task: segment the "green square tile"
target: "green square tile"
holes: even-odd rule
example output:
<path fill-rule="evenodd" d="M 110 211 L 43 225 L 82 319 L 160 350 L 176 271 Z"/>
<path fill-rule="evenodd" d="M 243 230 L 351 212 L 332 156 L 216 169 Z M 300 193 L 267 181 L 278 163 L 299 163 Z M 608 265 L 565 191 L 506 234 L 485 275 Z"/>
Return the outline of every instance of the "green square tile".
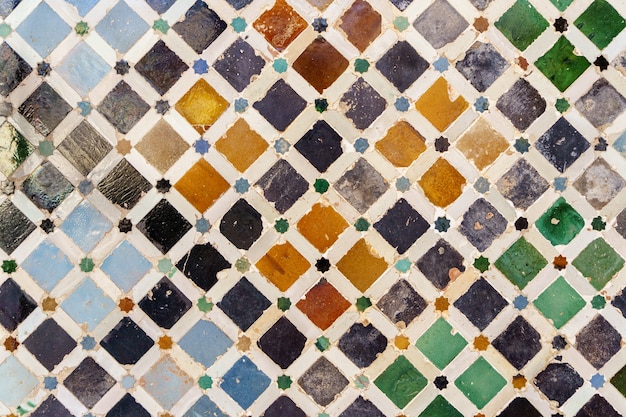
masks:
<path fill-rule="evenodd" d="M 463 349 L 467 344 L 464 338 L 458 333 L 452 334 L 453 328 L 445 319 L 440 318 L 416 341 L 416 346 L 437 368 L 442 369 L 446 367 Z"/>
<path fill-rule="evenodd" d="M 468 369 L 455 380 L 455 384 L 460 391 L 479 409 L 481 409 L 492 400 L 499 391 L 506 385 L 506 381 L 483 357 L 479 357 Z"/>
<path fill-rule="evenodd" d="M 612 377 L 610 381 L 613 386 L 625 397 L 626 397 L 626 366 L 620 370 Z"/>
<path fill-rule="evenodd" d="M 550 0 L 553 5 L 560 11 L 564 11 L 573 1 L 574 0 Z"/>
<path fill-rule="evenodd" d="M 591 40 L 598 48 L 603 49 L 611 42 L 613 38 L 619 34 L 626 25 L 624 18 L 605 0 L 595 0 L 574 22 L 575 26 Z"/>
<path fill-rule="evenodd" d="M 621 270 L 624 265 L 624 261 L 616 251 L 600 237 L 591 242 L 578 256 L 572 263 L 582 274 L 585 277 L 589 280 L 591 284 L 596 290 L 600 290 Z"/>
<path fill-rule="evenodd" d="M 419 414 L 419 417 L 463 417 L 463 415 L 454 407 L 442 396 L 438 395 L 426 408 L 423 412 Z"/>
<path fill-rule="evenodd" d="M 547 265 L 547 261 L 536 248 L 523 237 L 521 237 L 503 253 L 500 257 L 494 264 L 512 283 L 522 289 Z"/>
<path fill-rule="evenodd" d="M 548 287 L 534 302 L 535 307 L 547 318 L 551 320 L 555 328 L 559 329 L 580 311 L 586 304 L 584 300 L 567 282 L 563 277 L 559 277 L 555 282 Z"/>
<path fill-rule="evenodd" d="M 514 46 L 523 51 L 549 26 L 548 21 L 526 0 L 517 0 L 513 6 L 505 12 L 495 24 L 495 25 Z"/>
<path fill-rule="evenodd" d="M 400 356 L 374 381 L 375 385 L 398 407 L 402 409 L 428 384 L 427 380 L 404 356 Z"/>
<path fill-rule="evenodd" d="M 589 61 L 583 56 L 574 54 L 574 47 L 571 43 L 565 36 L 561 36 L 550 50 L 549 50 L 535 62 L 535 66 L 562 92 L 566 90 L 590 65 Z"/>
<path fill-rule="evenodd" d="M 550 241 L 552 245 L 564 245 L 569 243 L 580 231 L 584 226 L 584 220 L 576 210 L 572 206 L 568 204 L 564 198 L 560 197 L 537 221 L 535 225 L 544 237 Z"/>

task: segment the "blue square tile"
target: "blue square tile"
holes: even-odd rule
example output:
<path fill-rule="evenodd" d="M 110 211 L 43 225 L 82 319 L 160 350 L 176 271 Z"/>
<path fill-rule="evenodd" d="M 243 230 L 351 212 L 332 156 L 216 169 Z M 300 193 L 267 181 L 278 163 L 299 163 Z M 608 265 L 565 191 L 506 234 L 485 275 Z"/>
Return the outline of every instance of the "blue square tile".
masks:
<path fill-rule="evenodd" d="M 125 1 L 119 1 L 109 12 L 96 26 L 96 30 L 105 40 L 110 45 L 121 53 L 127 52 L 135 43 L 148 29 L 149 25 L 128 6 Z"/>
<path fill-rule="evenodd" d="M 133 245 L 126 241 L 122 241 L 111 253 L 104 261 L 101 266 L 101 270 L 105 272 L 118 287 L 126 292 L 130 291 L 133 286 L 151 269 L 152 265 Z"/>
<path fill-rule="evenodd" d="M 179 342 L 179 346 L 189 354 L 193 358 L 207 368 L 211 366 L 219 356 L 223 355 L 233 343 L 228 336 L 221 331 L 216 325 L 208 321 L 198 321 Z"/>
<path fill-rule="evenodd" d="M 142 377 L 144 389 L 160 404 L 167 409 L 171 409 L 193 385 L 192 379 L 180 369 L 176 363 L 171 357 L 165 356 L 159 361 Z"/>
<path fill-rule="evenodd" d="M 75 208 L 73 212 L 66 218 L 60 229 L 69 237 L 86 253 L 90 252 L 107 232 L 111 229 L 112 225 L 92 204 L 85 200 Z"/>
<path fill-rule="evenodd" d="M 202 396 L 182 417 L 229 417 L 221 411 L 216 404 L 212 401 L 206 396 Z"/>
<path fill-rule="evenodd" d="M 46 58 L 68 34 L 71 30 L 70 26 L 57 15 L 46 2 L 41 2 L 18 27 L 16 31 L 42 58 Z"/>
<path fill-rule="evenodd" d="M 43 241 L 25 260 L 20 266 L 45 290 L 50 292 L 62 278 L 74 267 L 66 255 L 56 246 L 48 241 Z"/>
<path fill-rule="evenodd" d="M 233 366 L 222 378 L 221 388 L 245 410 L 263 393 L 270 383 L 270 378 L 260 371 L 254 363 L 244 355 Z"/>
<path fill-rule="evenodd" d="M 86 323 L 90 332 L 100 323 L 100 321 L 115 308 L 116 305 L 89 277 L 80 284 L 68 298 L 60 304 L 63 309 L 76 323 L 81 324 Z"/>
<path fill-rule="evenodd" d="M 97 4 L 99 0 L 64 0 L 68 3 L 76 7 L 77 10 L 80 16 L 84 16 Z"/>
<path fill-rule="evenodd" d="M 38 380 L 13 356 L 9 356 L 0 366 L 0 401 L 7 406 L 12 407 L 19 405 L 22 399 L 31 392 L 32 389 L 38 384 Z"/>
<path fill-rule="evenodd" d="M 95 52 L 88 44 L 81 42 L 71 51 L 68 54 L 57 69 L 63 78 L 83 97 L 98 84 L 111 68 L 102 57 Z"/>

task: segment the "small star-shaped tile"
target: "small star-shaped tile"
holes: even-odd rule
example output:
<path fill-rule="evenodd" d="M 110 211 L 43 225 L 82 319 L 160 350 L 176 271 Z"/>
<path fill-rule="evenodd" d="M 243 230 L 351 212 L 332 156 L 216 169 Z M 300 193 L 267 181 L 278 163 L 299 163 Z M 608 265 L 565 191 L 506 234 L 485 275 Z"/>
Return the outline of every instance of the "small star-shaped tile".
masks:
<path fill-rule="evenodd" d="M 401 112 L 405 112 L 409 110 L 410 106 L 409 100 L 407 98 L 403 97 L 398 97 L 394 103 L 395 109 Z"/>
<path fill-rule="evenodd" d="M 91 258 L 86 257 L 81 259 L 79 266 L 81 271 L 84 272 L 91 272 L 95 266 L 95 264 Z"/>
<path fill-rule="evenodd" d="M 202 155 L 206 154 L 209 150 L 210 146 L 209 142 L 202 138 L 196 140 L 193 145 L 196 152 Z"/>
<path fill-rule="evenodd" d="M 246 193 L 249 189 L 250 185 L 247 179 L 243 178 L 240 178 L 235 181 L 235 190 L 240 194 Z"/>
<path fill-rule="evenodd" d="M 40 227 L 44 232 L 48 234 L 54 231 L 55 227 L 54 223 L 52 220 L 48 219 L 43 219 L 40 225 Z"/>
<path fill-rule="evenodd" d="M 290 309 L 292 303 L 291 302 L 289 298 L 285 297 L 279 297 L 277 300 L 277 306 L 280 310 L 284 312 Z"/>
<path fill-rule="evenodd" d="M 449 61 L 444 57 L 439 57 L 438 59 L 433 62 L 433 68 L 437 71 L 441 73 L 445 72 L 449 67 Z"/>
<path fill-rule="evenodd" d="M 14 260 L 5 260 L 3 261 L 2 262 L 2 268 L 1 266 L 2 271 L 8 274 L 10 274 L 16 271 L 17 269 L 17 262 Z"/>
<path fill-rule="evenodd" d="M 328 102 L 327 99 L 323 98 L 319 99 L 315 99 L 315 109 L 320 113 L 322 113 L 327 110 L 328 106 Z"/>
<path fill-rule="evenodd" d="M 474 267 L 482 273 L 483 273 L 488 269 L 489 269 L 490 264 L 489 259 L 481 255 L 480 257 L 476 258 L 473 264 Z"/>
<path fill-rule="evenodd" d="M 526 71 L 528 68 L 528 61 L 522 56 L 519 57 L 515 59 L 515 61 L 520 68 L 524 71 Z"/>
<path fill-rule="evenodd" d="M 521 295 L 518 295 L 513 301 L 513 305 L 516 309 L 521 311 L 521 310 L 525 309 L 528 304 L 528 300 L 525 296 Z"/>
<path fill-rule="evenodd" d="M 124 313 L 128 313 L 133 309 L 135 305 L 131 298 L 125 297 L 126 298 L 121 298 L 118 304 L 119 309 Z"/>
<path fill-rule="evenodd" d="M 155 109 L 158 114 L 164 115 L 169 111 L 170 107 L 169 102 L 166 100 L 157 100 L 155 104 Z"/>
<path fill-rule="evenodd" d="M 568 263 L 567 258 L 561 255 L 559 255 L 554 258 L 553 263 L 554 268 L 560 271 L 561 270 L 565 269 Z"/>
<path fill-rule="evenodd" d="M 330 268 L 331 265 L 329 260 L 323 257 L 317 260 L 315 265 L 317 270 L 322 273 L 327 272 Z"/>
<path fill-rule="evenodd" d="M 354 147 L 356 151 L 362 154 L 363 154 L 368 147 L 369 147 L 369 143 L 367 139 L 363 138 L 358 138 L 354 143 Z"/>
<path fill-rule="evenodd" d="M 483 335 L 478 335 L 480 336 L 475 337 L 473 343 L 474 348 L 479 351 L 483 351 L 487 349 L 490 343 L 488 338 L 487 337 Z"/>
<path fill-rule="evenodd" d="M 598 137 L 597 139 L 596 137 L 596 143 L 594 147 L 594 150 L 597 151 L 606 151 L 608 146 L 608 144 L 606 140 L 602 137 Z"/>
<path fill-rule="evenodd" d="M 165 350 L 171 349 L 173 345 L 173 342 L 171 337 L 166 335 L 164 335 L 159 338 L 158 343 L 160 349 Z"/>
<path fill-rule="evenodd" d="M 488 19 L 482 16 L 475 19 L 473 25 L 475 29 L 479 32 L 484 32 L 488 29 L 489 25 L 489 23 Z"/>
<path fill-rule="evenodd" d="M 241 113 L 245 112 L 248 106 L 248 101 L 244 98 L 237 98 L 234 102 L 234 108 L 237 113 Z"/>
<path fill-rule="evenodd" d="M 236 17 L 231 21 L 231 25 L 236 33 L 240 33 L 245 31 L 247 24 L 244 18 L 240 17 Z"/>
<path fill-rule="evenodd" d="M 605 57 L 601 55 L 594 61 L 594 65 L 595 65 L 601 70 L 599 71 L 604 71 L 608 69 L 608 67 L 609 63 Z"/>
<path fill-rule="evenodd" d="M 55 377 L 51 377 L 47 376 L 49 377 L 44 377 L 44 388 L 47 390 L 52 390 L 56 388 L 58 383 L 57 378 Z"/>
<path fill-rule="evenodd" d="M 399 335 L 395 337 L 394 341 L 394 345 L 400 350 L 407 350 L 410 345 L 410 343 L 409 338 L 403 335 Z"/>
<path fill-rule="evenodd" d="M 11 195 L 14 193 L 15 189 L 15 184 L 13 181 L 7 180 L 0 180 L 0 192 L 1 192 L 6 195 Z"/>
<path fill-rule="evenodd" d="M 287 220 L 283 218 L 282 218 L 275 220 L 275 224 L 274 227 L 276 231 L 282 234 L 286 232 L 289 228 L 289 224 Z"/>
<path fill-rule="evenodd" d="M 435 139 L 435 150 L 441 153 L 446 152 L 449 148 L 450 144 L 447 138 L 440 136 L 439 138 Z"/>
<path fill-rule="evenodd" d="M 58 305 L 58 304 L 54 298 L 50 297 L 47 297 L 42 300 L 42 309 L 45 311 L 55 311 Z"/>
<path fill-rule="evenodd" d="M 285 375 L 282 375 L 277 378 L 277 385 L 279 389 L 284 390 L 285 390 L 291 387 L 292 383 L 293 382 L 289 376 Z"/>
<path fill-rule="evenodd" d="M 445 297 L 441 296 L 436 298 L 434 303 L 435 307 L 436 310 L 441 312 L 449 310 L 448 309 L 450 304 L 448 299 Z"/>
<path fill-rule="evenodd" d="M 19 343 L 16 338 L 12 336 L 8 336 L 3 343 L 4 347 L 8 352 L 12 352 L 16 350 L 19 346 Z"/>
<path fill-rule="evenodd" d="M 202 233 L 206 233 L 211 227 L 211 226 L 208 220 L 204 218 L 201 218 L 196 221 L 195 226 L 197 232 Z"/>
<path fill-rule="evenodd" d="M 274 146 L 275 151 L 281 155 L 286 153 L 290 148 L 290 143 L 283 138 L 281 137 L 275 141 Z"/>
<path fill-rule="evenodd" d="M 567 20 L 562 17 L 556 18 L 553 25 L 556 31 L 561 33 L 565 32 L 568 28 L 568 24 Z"/>
<path fill-rule="evenodd" d="M 513 375 L 512 384 L 515 389 L 523 389 L 526 385 L 527 381 L 526 378 L 522 375 L 519 374 L 514 376 Z"/>
<path fill-rule="evenodd" d="M 236 345 L 238 350 L 242 352 L 248 351 L 250 349 L 251 343 L 251 339 L 245 335 L 241 335 L 238 340 Z"/>
<path fill-rule="evenodd" d="M 446 376 L 441 375 L 436 377 L 433 382 L 436 388 L 440 390 L 447 388 L 449 382 L 448 381 L 446 377 Z"/>
<path fill-rule="evenodd" d="M 117 61 L 114 67 L 116 71 L 116 73 L 120 75 L 127 75 L 130 69 L 130 66 L 128 62 L 124 60 L 119 60 L 121 61 Z"/>
<path fill-rule="evenodd" d="M 79 184 L 78 188 L 82 195 L 88 195 L 93 189 L 93 183 L 87 179 L 85 179 L 79 183 Z"/>
<path fill-rule="evenodd" d="M 477 111 L 481 113 L 487 111 L 489 107 L 489 103 L 487 98 L 481 96 L 476 99 L 474 106 L 476 110 Z"/>
<path fill-rule="evenodd" d="M 604 222 L 601 216 L 596 216 L 598 217 L 593 218 L 591 224 L 593 230 L 597 231 L 601 231 L 605 230 L 606 226 L 606 222 Z"/>
<path fill-rule="evenodd" d="M 204 74 L 208 72 L 209 67 L 207 61 L 201 58 L 195 61 L 194 62 L 193 67 L 195 74 Z"/>
<path fill-rule="evenodd" d="M 330 185 L 328 181 L 327 180 L 322 178 L 317 178 L 314 183 L 314 187 L 315 191 L 321 194 L 325 193 L 328 189 Z"/>
<path fill-rule="evenodd" d="M 44 61 L 37 64 L 37 71 L 38 75 L 44 77 L 49 75 L 51 71 L 51 65 Z"/>
<path fill-rule="evenodd" d="M 363 312 L 368 308 L 372 306 L 372 302 L 371 301 L 368 297 L 363 296 L 357 299 L 355 304 L 358 311 Z"/>
<path fill-rule="evenodd" d="M 565 348 L 567 346 L 567 342 L 565 338 L 562 335 L 558 335 L 553 338 L 552 345 L 552 347 L 557 350 L 561 350 Z"/>
<path fill-rule="evenodd" d="M 89 32 L 89 26 L 88 26 L 87 22 L 81 21 L 77 23 L 74 29 L 77 35 L 78 34 L 79 36 L 83 36 Z"/>
<path fill-rule="evenodd" d="M 315 31 L 319 33 L 325 32 L 328 26 L 326 19 L 322 18 L 315 18 L 313 21 L 312 25 Z"/>
<path fill-rule="evenodd" d="M 131 152 L 132 147 L 131 143 L 129 140 L 123 139 L 119 139 L 116 145 L 116 150 L 122 155 L 126 155 Z"/>
<path fill-rule="evenodd" d="M 91 350 L 95 347 L 97 343 L 94 337 L 88 335 L 84 337 L 83 338 L 80 343 L 83 349 L 86 350 Z"/>
<path fill-rule="evenodd" d="M 529 151 L 530 145 L 528 139 L 524 138 L 517 138 L 515 142 L 514 146 L 517 151 L 523 154 Z"/>
<path fill-rule="evenodd" d="M 592 387 L 596 389 L 598 389 L 605 385 L 605 380 L 604 376 L 598 373 L 596 373 L 591 377 L 590 382 Z"/>
<path fill-rule="evenodd" d="M 370 65 L 368 61 L 364 59 L 355 59 L 354 67 L 355 71 L 362 74 L 368 71 Z"/>
<path fill-rule="evenodd" d="M 556 191 L 560 191 L 561 192 L 565 190 L 567 186 L 567 178 L 563 177 L 558 177 L 554 179 L 554 183 L 553 184 Z"/>
<path fill-rule="evenodd" d="M 524 217 L 520 217 L 515 221 L 514 225 L 516 229 L 516 230 L 521 231 L 527 229 L 528 229 L 529 224 L 527 219 Z"/>
<path fill-rule="evenodd" d="M 124 218 L 120 220 L 118 224 L 118 228 L 121 233 L 127 233 L 131 231 L 132 229 L 132 225 L 131 220 L 127 218 Z"/>
<path fill-rule="evenodd" d="M 87 116 L 91 113 L 92 109 L 90 102 L 86 101 L 81 101 L 77 103 L 77 105 L 80 110 L 81 117 L 82 116 Z"/>
<path fill-rule="evenodd" d="M 156 184 L 156 187 L 157 191 L 163 194 L 167 193 L 171 189 L 171 185 L 168 179 L 163 178 L 159 180 L 158 180 Z"/>
<path fill-rule="evenodd" d="M 439 217 L 435 220 L 434 225 L 435 229 L 440 232 L 445 232 L 449 229 L 450 225 L 450 220 L 445 217 Z"/>

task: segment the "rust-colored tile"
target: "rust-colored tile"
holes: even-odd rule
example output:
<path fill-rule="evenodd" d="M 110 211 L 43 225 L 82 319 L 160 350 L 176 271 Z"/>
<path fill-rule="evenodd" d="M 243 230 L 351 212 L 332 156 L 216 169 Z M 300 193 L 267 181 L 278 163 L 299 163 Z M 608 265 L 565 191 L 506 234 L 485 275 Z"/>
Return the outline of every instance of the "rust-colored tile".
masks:
<path fill-rule="evenodd" d="M 340 272 L 358 289 L 363 293 L 384 273 L 388 266 L 386 262 L 383 258 L 378 256 L 370 246 L 364 239 L 360 239 L 344 256 L 336 265 Z"/>
<path fill-rule="evenodd" d="M 203 79 L 199 79 L 177 103 L 175 109 L 202 135 L 219 117 L 224 112 L 228 106 L 228 102 L 210 85 Z"/>
<path fill-rule="evenodd" d="M 256 264 L 256 266 L 262 274 L 280 290 L 285 291 L 290 288 L 297 279 L 309 269 L 310 263 L 288 242 L 273 246 Z"/>
<path fill-rule="evenodd" d="M 419 184 L 423 190 L 427 198 L 434 204 L 440 207 L 445 207 L 452 203 L 461 195 L 463 187 L 467 181 L 446 159 L 440 158 L 425 172 L 419 182 Z"/>
<path fill-rule="evenodd" d="M 459 139 L 456 146 L 468 159 L 472 160 L 476 167 L 481 170 L 490 165 L 496 160 L 498 156 L 508 148 L 508 143 L 505 138 L 490 125 L 484 118 L 480 117 Z"/>
<path fill-rule="evenodd" d="M 325 330 L 333 324 L 339 316 L 340 316 L 352 305 L 342 296 L 340 292 L 324 279 L 321 279 L 317 284 L 308 291 L 304 298 L 297 302 L 296 306 L 320 329 Z"/>
<path fill-rule="evenodd" d="M 166 172 L 184 153 L 190 147 L 167 122 L 161 118 L 134 148 L 152 165 L 162 173 Z"/>
<path fill-rule="evenodd" d="M 333 3 L 333 0 L 307 0 L 310 4 L 317 8 L 321 11 L 324 11 L 329 5 Z"/>
<path fill-rule="evenodd" d="M 277 0 L 273 7 L 261 14 L 257 20 L 253 23 L 253 27 L 265 37 L 267 41 L 279 51 L 281 51 L 289 45 L 307 26 L 307 22 L 284 0 Z"/>
<path fill-rule="evenodd" d="M 362 53 L 381 33 L 381 15 L 375 11 L 369 3 L 363 0 L 356 0 L 349 9 L 345 12 L 341 18 L 341 23 L 339 26 L 346 34 L 348 40 Z"/>
<path fill-rule="evenodd" d="M 349 225 L 345 219 L 330 206 L 319 203 L 313 206 L 310 212 L 301 218 L 297 225 L 298 230 L 306 239 L 322 253 L 326 251 L 329 247 L 333 245 L 339 236 Z"/>
<path fill-rule="evenodd" d="M 416 109 L 434 125 L 439 131 L 443 131 L 468 108 L 468 102 L 461 96 L 454 98 L 454 94 L 447 82 L 442 76 L 419 98 L 415 105 Z"/>
<path fill-rule="evenodd" d="M 229 183 L 204 159 L 200 159 L 197 163 L 195 163 L 179 181 L 174 186 L 198 211 L 203 212 L 213 204 L 229 187 Z"/>
<path fill-rule="evenodd" d="M 235 123 L 215 144 L 215 148 L 227 158 L 233 165 L 237 169 L 242 173 L 267 149 L 268 145 L 266 141 L 255 131 L 254 131 L 244 119 L 238 119 Z"/>
<path fill-rule="evenodd" d="M 378 151 L 393 164 L 398 167 L 407 167 L 426 150 L 425 140 L 409 123 L 403 120 L 391 127 L 383 138 L 377 142 L 375 146 Z"/>
<path fill-rule="evenodd" d="M 346 69 L 349 63 L 347 59 L 324 38 L 318 37 L 306 48 L 293 64 L 293 68 L 315 88 L 320 93 L 334 83 L 337 79 Z"/>

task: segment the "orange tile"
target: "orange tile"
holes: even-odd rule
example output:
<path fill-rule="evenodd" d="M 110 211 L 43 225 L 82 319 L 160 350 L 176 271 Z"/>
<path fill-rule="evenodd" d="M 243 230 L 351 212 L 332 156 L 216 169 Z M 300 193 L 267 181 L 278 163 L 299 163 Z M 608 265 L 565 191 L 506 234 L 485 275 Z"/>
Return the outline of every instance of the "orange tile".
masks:
<path fill-rule="evenodd" d="M 363 293 L 384 273 L 388 266 L 386 262 L 383 258 L 378 256 L 370 246 L 364 239 L 360 239 L 344 256 L 336 265 L 340 272 L 358 289 Z"/>
<path fill-rule="evenodd" d="M 325 39 L 318 37 L 306 48 L 293 64 L 293 68 L 315 88 L 320 93 L 334 83 L 341 74 L 345 71 L 349 64 L 347 59 Z"/>
<path fill-rule="evenodd" d="M 456 146 L 468 159 L 472 160 L 476 167 L 481 170 L 490 165 L 498 158 L 498 156 L 508 148 L 508 143 L 502 135 L 492 128 L 488 121 L 481 117 L 457 140 Z"/>
<path fill-rule="evenodd" d="M 415 105 L 416 109 L 434 125 L 439 131 L 443 131 L 465 111 L 468 107 L 467 101 L 460 95 L 453 100 L 452 95 L 451 88 L 443 77 L 440 77 L 420 98 Z"/>
<path fill-rule="evenodd" d="M 317 203 L 312 207 L 310 212 L 303 216 L 297 224 L 297 228 L 306 239 L 321 252 L 323 253 L 336 242 L 339 236 L 349 225 L 345 219 L 330 206 Z"/>
<path fill-rule="evenodd" d="M 466 182 L 465 178 L 445 159 L 440 158 L 425 172 L 419 182 L 419 184 L 423 190 L 427 198 L 434 204 L 440 207 L 446 207 L 457 199 L 462 193 L 462 189 Z"/>
<path fill-rule="evenodd" d="M 235 168 L 242 172 L 249 168 L 268 147 L 267 142 L 255 131 L 254 131 L 244 119 L 238 119 L 235 123 L 215 144 L 215 148 L 229 160 Z"/>
<path fill-rule="evenodd" d="M 297 279 L 309 269 L 310 263 L 288 242 L 273 246 L 256 264 L 256 266 L 262 274 L 280 290 L 285 291 L 290 288 Z"/>
<path fill-rule="evenodd" d="M 362 53 L 381 33 L 381 25 L 382 19 L 380 14 L 367 2 L 363 0 L 356 0 L 349 9 L 345 12 L 341 18 L 341 23 L 339 26 L 344 32 L 348 40 Z"/>
<path fill-rule="evenodd" d="M 273 7 L 261 14 L 257 20 L 253 23 L 253 27 L 264 36 L 271 45 L 279 51 L 281 51 L 289 45 L 307 26 L 307 22 L 284 0 L 277 0 Z"/>
<path fill-rule="evenodd" d="M 407 167 L 426 150 L 425 139 L 407 122 L 402 120 L 390 128 L 385 136 L 374 145 L 378 151 L 393 164 L 398 167 Z"/>
<path fill-rule="evenodd" d="M 203 79 L 199 79 L 190 89 L 178 102 L 174 108 L 202 135 L 219 117 L 224 112 L 228 106 L 228 102 L 210 85 Z"/>
<path fill-rule="evenodd" d="M 339 316 L 340 316 L 350 307 L 350 303 L 343 297 L 339 291 L 324 279 L 323 279 L 309 290 L 304 298 L 297 302 L 296 306 L 320 329 L 325 330 L 333 324 Z"/>
<path fill-rule="evenodd" d="M 198 211 L 203 212 L 211 206 L 230 186 L 228 182 L 204 159 L 199 159 L 174 186 Z"/>

